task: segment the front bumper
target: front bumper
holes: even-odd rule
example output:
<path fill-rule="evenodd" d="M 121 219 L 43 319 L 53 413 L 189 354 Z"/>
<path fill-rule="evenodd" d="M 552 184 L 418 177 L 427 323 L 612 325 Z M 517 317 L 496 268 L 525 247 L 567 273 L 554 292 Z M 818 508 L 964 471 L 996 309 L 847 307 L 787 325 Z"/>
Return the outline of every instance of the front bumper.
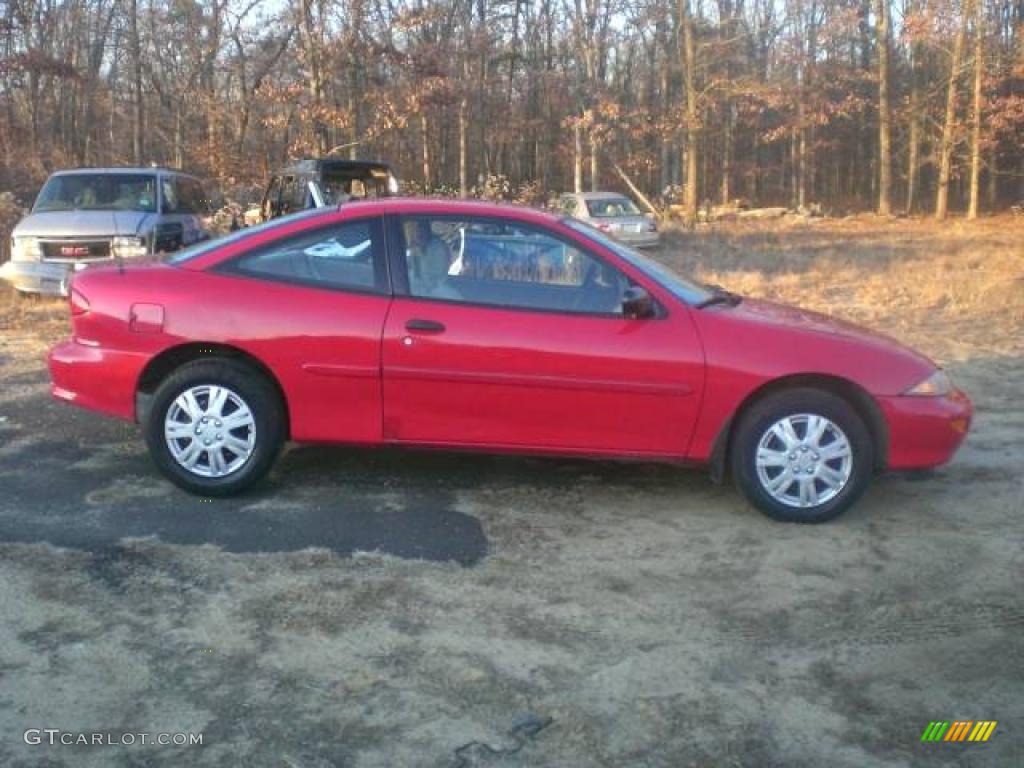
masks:
<path fill-rule="evenodd" d="M 84 408 L 128 420 L 135 420 L 135 393 L 136 385 L 147 359 L 144 355 L 102 348 L 76 339 L 71 339 L 54 347 L 49 354 L 49 366 L 51 377 L 51 394 L 56 398 Z"/>
<path fill-rule="evenodd" d="M 40 261 L 17 261 L 11 260 L 0 266 L 0 279 L 9 283 L 17 290 L 22 292 L 56 296 L 67 296 L 66 288 L 69 276 L 73 273 L 73 266 L 69 264 Z"/>
<path fill-rule="evenodd" d="M 901 396 L 877 398 L 889 428 L 889 445 L 888 468 L 897 470 L 930 468 L 950 461 L 968 432 L 973 415 L 973 405 L 965 393 L 958 390 L 947 396 L 941 397 Z"/>

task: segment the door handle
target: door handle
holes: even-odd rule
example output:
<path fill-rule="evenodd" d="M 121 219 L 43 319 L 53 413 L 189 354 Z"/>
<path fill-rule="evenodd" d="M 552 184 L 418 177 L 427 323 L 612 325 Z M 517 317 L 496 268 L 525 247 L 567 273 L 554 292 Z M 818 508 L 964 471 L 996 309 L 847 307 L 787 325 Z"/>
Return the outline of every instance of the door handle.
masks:
<path fill-rule="evenodd" d="M 406 322 L 405 329 L 411 332 L 434 333 L 440 333 L 445 331 L 445 325 L 437 321 L 422 319 L 411 319 Z"/>

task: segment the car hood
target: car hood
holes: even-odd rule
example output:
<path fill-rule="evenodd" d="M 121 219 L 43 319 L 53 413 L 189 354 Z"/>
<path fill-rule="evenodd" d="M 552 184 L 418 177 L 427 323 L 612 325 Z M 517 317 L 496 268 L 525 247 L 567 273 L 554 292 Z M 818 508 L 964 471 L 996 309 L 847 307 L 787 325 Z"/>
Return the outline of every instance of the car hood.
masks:
<path fill-rule="evenodd" d="M 717 304 L 693 312 L 693 317 L 703 339 L 707 364 L 712 368 L 743 372 L 755 384 L 785 376 L 804 374 L 830 375 L 856 382 L 869 393 L 881 396 L 897 395 L 922 380 L 935 369 L 935 364 L 925 356 L 885 335 L 820 313 L 758 299 L 745 299 L 737 305 Z"/>
<path fill-rule="evenodd" d="M 836 336 L 878 347 L 886 348 L 903 353 L 908 353 L 926 360 L 926 358 L 888 335 L 868 329 L 850 322 L 817 312 L 766 300 L 745 298 L 734 310 L 738 316 L 748 322 L 791 330 Z"/>
<path fill-rule="evenodd" d="M 137 211 L 109 210 L 71 210 L 67 211 L 45 211 L 33 213 L 21 220 L 13 230 L 12 235 L 17 236 L 52 237 L 104 237 L 118 235 L 137 235 L 148 232 L 156 218 L 156 214 Z"/>

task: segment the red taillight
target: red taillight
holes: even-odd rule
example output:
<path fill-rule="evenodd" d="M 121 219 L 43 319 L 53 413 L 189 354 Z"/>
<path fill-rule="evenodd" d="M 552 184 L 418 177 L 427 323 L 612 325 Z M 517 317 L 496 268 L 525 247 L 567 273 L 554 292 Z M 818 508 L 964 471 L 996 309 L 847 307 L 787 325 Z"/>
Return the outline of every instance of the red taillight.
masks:
<path fill-rule="evenodd" d="M 600 230 L 604 232 L 611 232 L 611 226 L 607 223 L 603 222 L 599 222 L 596 226 Z"/>
<path fill-rule="evenodd" d="M 88 300 L 82 292 L 76 288 L 72 286 L 69 292 L 69 303 L 72 316 L 78 316 L 86 314 L 90 309 L 90 304 Z"/>

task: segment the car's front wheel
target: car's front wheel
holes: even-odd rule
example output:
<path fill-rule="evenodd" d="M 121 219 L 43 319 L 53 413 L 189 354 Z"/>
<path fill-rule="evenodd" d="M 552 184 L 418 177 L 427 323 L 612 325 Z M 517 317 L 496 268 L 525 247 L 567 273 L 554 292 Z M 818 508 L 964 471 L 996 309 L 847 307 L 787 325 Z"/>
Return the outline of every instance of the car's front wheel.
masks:
<path fill-rule="evenodd" d="M 772 518 L 792 522 L 817 523 L 833 519 L 854 503 L 867 487 L 873 472 L 873 446 L 870 434 L 859 414 L 845 399 L 826 391 L 810 388 L 795 388 L 770 395 L 754 404 L 740 419 L 732 444 L 732 474 L 738 487 L 751 503 Z"/>
<path fill-rule="evenodd" d="M 267 474 L 284 441 L 284 415 L 277 392 L 261 373 L 248 366 L 230 359 L 192 361 L 180 367 L 161 383 L 154 394 L 144 427 L 147 446 L 156 465 L 172 482 L 193 493 L 209 496 L 226 496 L 242 491 Z"/>

